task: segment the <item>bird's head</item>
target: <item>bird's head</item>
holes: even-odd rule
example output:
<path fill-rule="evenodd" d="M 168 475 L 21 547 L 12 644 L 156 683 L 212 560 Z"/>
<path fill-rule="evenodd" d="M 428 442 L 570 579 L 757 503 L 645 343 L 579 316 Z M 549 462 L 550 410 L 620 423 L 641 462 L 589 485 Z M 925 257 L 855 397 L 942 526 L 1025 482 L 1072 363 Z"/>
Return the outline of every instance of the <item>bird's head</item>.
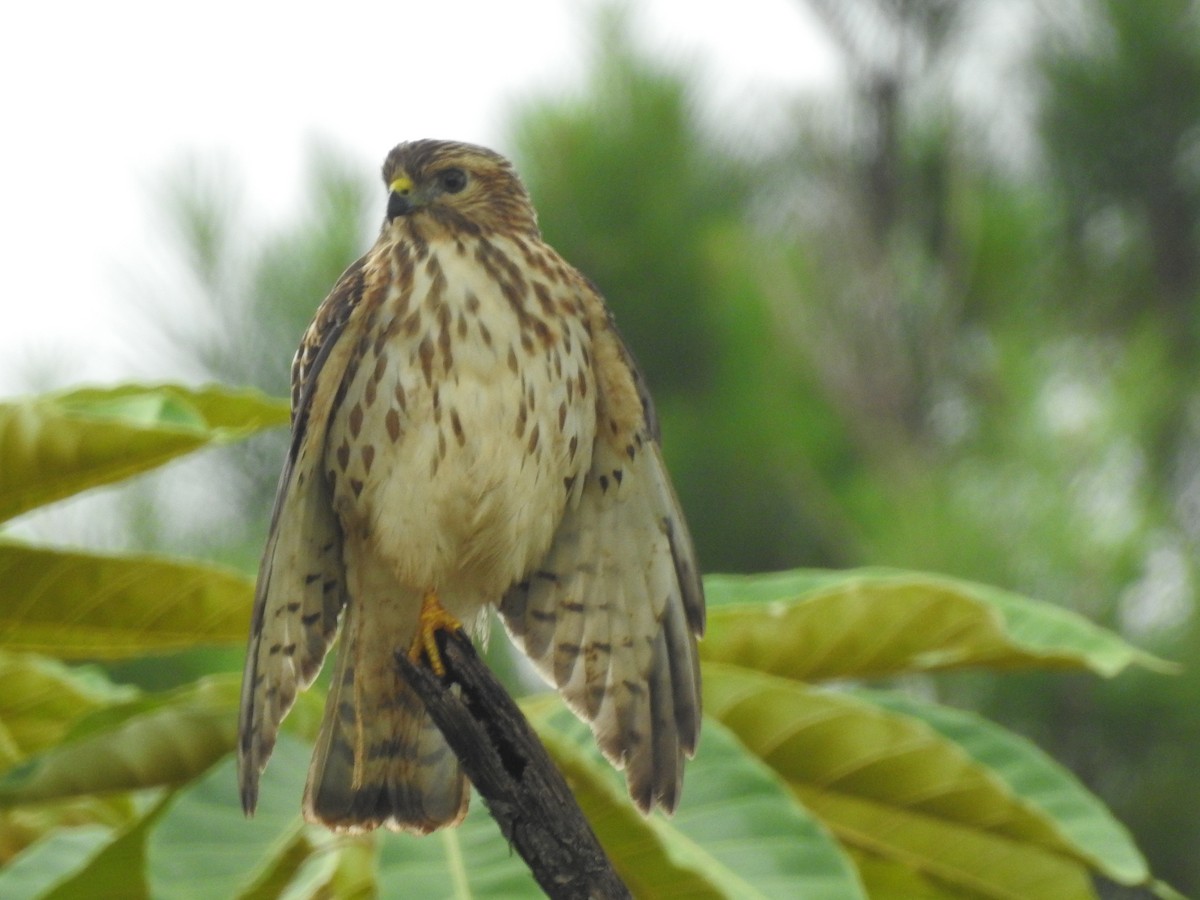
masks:
<path fill-rule="evenodd" d="M 383 180 L 389 192 L 385 230 L 405 222 L 423 232 L 441 226 L 453 232 L 486 233 L 498 232 L 537 233 L 536 216 L 526 190 L 511 163 L 502 156 L 486 148 L 464 143 L 434 140 L 420 140 L 399 144 L 389 154 L 383 166 Z"/>

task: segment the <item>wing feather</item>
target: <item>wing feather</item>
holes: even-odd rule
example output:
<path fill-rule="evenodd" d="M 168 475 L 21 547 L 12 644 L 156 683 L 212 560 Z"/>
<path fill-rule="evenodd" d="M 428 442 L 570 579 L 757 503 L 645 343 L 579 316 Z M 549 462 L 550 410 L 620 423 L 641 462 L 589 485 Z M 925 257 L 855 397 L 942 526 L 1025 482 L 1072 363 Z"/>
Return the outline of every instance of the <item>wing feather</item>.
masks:
<path fill-rule="evenodd" d="M 600 606 L 591 614 L 586 617 L 582 642 L 583 648 L 583 665 L 575 667 L 564 694 L 578 698 L 576 705 L 582 708 L 581 715 L 588 720 L 596 720 L 607 692 L 612 655 L 613 637 L 612 608 L 623 604 L 614 604 L 612 597 L 605 597 Z"/>
<path fill-rule="evenodd" d="M 310 327 L 293 364 L 293 394 L 292 439 L 280 479 L 257 585 L 241 695 L 238 754 L 242 803 L 247 814 L 256 807 L 259 777 L 275 745 L 279 724 L 295 701 L 297 692 L 311 685 L 336 634 L 338 617 L 346 601 L 341 534 L 324 473 L 325 434 L 353 341 L 343 340 L 362 293 L 362 259 L 344 273 Z"/>
<path fill-rule="evenodd" d="M 704 628 L 703 592 L 691 540 L 657 445 L 658 426 L 650 401 L 633 362 L 607 318 L 595 336 L 598 435 L 577 504 L 567 508 L 552 545 L 537 571 L 509 591 L 499 610 L 510 632 L 546 679 L 555 684 L 576 714 L 590 723 L 602 752 L 625 771 L 632 797 L 646 811 L 657 803 L 672 811 L 679 799 L 684 758 L 694 752 L 701 723 L 700 676 L 696 643 Z"/>
<path fill-rule="evenodd" d="M 546 593 L 552 595 L 555 601 L 557 622 L 554 635 L 553 656 L 554 682 L 567 690 L 580 661 L 587 610 L 581 591 L 572 591 L 563 581 L 585 582 L 586 574 L 575 571 L 564 579 L 557 574 L 539 572 L 536 579 L 547 584 Z"/>
<path fill-rule="evenodd" d="M 683 765 L 680 736 L 676 724 L 676 700 L 680 687 L 674 683 L 676 668 L 672 661 L 667 632 L 661 629 L 656 636 L 654 644 L 654 661 L 648 674 L 652 730 L 650 736 L 652 743 L 649 754 L 653 760 L 650 773 L 641 792 L 643 809 L 650 809 L 655 800 L 668 809 L 674 809 L 677 804 L 682 783 Z"/>
<path fill-rule="evenodd" d="M 613 728 L 611 732 L 601 731 L 594 732 L 603 753 L 617 766 L 626 769 L 631 792 L 639 803 L 644 803 L 643 796 L 635 786 L 645 779 L 640 776 L 643 762 L 649 762 L 639 749 L 650 733 L 650 706 L 646 686 L 642 678 L 633 676 L 639 669 L 637 661 L 637 637 L 630 617 L 619 614 L 630 607 L 623 584 L 617 583 L 611 592 L 618 614 L 613 620 L 615 643 L 611 669 L 605 682 L 612 700 Z"/>

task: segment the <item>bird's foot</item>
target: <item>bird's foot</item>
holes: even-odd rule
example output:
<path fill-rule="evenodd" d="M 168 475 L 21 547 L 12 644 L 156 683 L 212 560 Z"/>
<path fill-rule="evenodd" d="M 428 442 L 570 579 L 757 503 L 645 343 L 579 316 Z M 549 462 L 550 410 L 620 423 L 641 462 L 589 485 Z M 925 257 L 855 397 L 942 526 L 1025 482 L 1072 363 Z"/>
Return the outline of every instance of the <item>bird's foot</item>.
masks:
<path fill-rule="evenodd" d="M 462 624 L 441 605 L 436 590 L 430 589 L 423 596 L 417 629 L 409 650 L 409 655 L 412 660 L 419 663 L 422 657 L 428 660 L 429 667 L 439 678 L 444 677 L 446 671 L 436 640 L 436 632 L 441 631 L 453 632 L 462 630 Z"/>

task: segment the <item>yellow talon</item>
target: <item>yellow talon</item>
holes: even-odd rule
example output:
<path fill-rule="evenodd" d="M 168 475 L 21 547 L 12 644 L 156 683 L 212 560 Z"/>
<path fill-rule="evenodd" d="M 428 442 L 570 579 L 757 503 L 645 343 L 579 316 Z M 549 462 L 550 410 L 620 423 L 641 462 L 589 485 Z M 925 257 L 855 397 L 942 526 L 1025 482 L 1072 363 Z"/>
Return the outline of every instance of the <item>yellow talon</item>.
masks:
<path fill-rule="evenodd" d="M 417 629 L 409 651 L 410 658 L 415 662 L 419 662 L 423 654 L 427 658 L 431 669 L 439 678 L 444 676 L 446 671 L 436 641 L 436 632 L 440 630 L 453 632 L 462 630 L 462 624 L 443 608 L 434 589 L 429 589 L 423 596 Z"/>

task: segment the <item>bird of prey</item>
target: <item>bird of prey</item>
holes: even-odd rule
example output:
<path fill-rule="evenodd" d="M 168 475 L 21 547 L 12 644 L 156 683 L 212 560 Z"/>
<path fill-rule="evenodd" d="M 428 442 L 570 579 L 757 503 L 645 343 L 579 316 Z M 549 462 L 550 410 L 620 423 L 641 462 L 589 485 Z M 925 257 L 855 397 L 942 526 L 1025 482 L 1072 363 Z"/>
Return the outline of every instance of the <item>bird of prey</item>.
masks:
<path fill-rule="evenodd" d="M 302 804 L 306 819 L 343 832 L 385 827 L 424 833 L 461 821 L 470 795 L 457 760 L 393 662 L 396 651 L 422 656 L 436 629 L 478 629 L 494 606 L 520 648 L 591 728 L 604 755 L 625 772 L 630 793 L 641 810 L 676 808 L 685 762 L 697 746 L 701 708 L 697 639 L 704 629 L 704 599 L 692 543 L 660 452 L 658 426 L 649 394 L 598 290 L 542 240 L 528 193 L 509 161 L 491 150 L 464 143 L 420 139 L 395 146 L 382 166 L 388 209 L 378 240 L 338 280 L 303 337 L 292 366 L 292 432 L 258 580 L 241 697 L 238 751 L 242 806 L 251 814 L 281 720 L 316 675 L 340 627 L 339 649 Z"/>

